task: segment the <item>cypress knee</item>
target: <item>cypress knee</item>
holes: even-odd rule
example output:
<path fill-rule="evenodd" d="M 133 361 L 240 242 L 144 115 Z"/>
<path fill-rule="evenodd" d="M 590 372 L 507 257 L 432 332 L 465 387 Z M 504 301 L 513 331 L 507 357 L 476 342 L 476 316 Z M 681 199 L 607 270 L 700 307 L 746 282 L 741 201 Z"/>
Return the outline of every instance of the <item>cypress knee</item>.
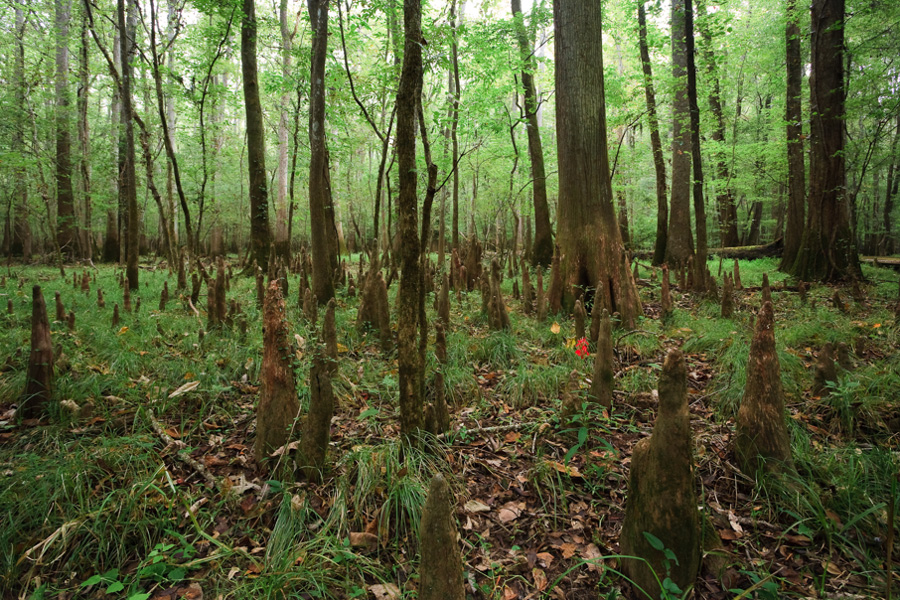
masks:
<path fill-rule="evenodd" d="M 169 297 L 168 285 L 167 280 L 164 284 L 160 297 L 159 306 L 159 311 L 164 311 Z"/>
<path fill-rule="evenodd" d="M 55 321 L 62 322 L 66 320 L 66 313 L 63 304 L 61 300 L 60 292 L 56 290 L 55 295 Z"/>
<path fill-rule="evenodd" d="M 780 367 L 776 351 L 774 333 L 774 312 L 771 302 L 765 302 L 759 312 L 749 356 L 745 389 L 736 421 L 735 448 L 741 469 L 750 474 L 758 474 L 761 470 L 776 471 L 791 463 L 790 440 L 785 421 L 784 397 L 780 374 Z"/>
<path fill-rule="evenodd" d="M 607 310 L 603 308 L 600 320 L 600 324 L 597 341 L 597 347 L 593 369 L 591 388 L 589 394 L 589 400 L 596 402 L 607 408 L 612 408 L 614 380 L 614 362 L 612 337 L 610 318 Z"/>
<path fill-rule="evenodd" d="M 560 313 L 563 293 L 563 285 L 562 274 L 560 266 L 561 259 L 559 246 L 557 244 L 554 249 L 551 265 L 551 281 L 547 296 L 549 313 L 554 315 Z"/>
<path fill-rule="evenodd" d="M 693 478 L 693 453 L 687 393 L 687 372 L 683 355 L 679 350 L 671 350 L 666 357 L 658 385 L 659 397 L 659 411 L 651 436 L 638 442 L 632 454 L 625 518 L 619 543 L 622 554 L 642 558 L 647 562 L 623 558 L 623 571 L 643 592 L 635 596 L 642 598 L 659 598 L 661 594 L 659 583 L 668 577 L 682 589 L 692 585 L 699 571 L 701 531 Z M 677 562 L 667 560 L 658 543 L 677 557 Z M 645 533 L 655 538 L 652 542 Z"/>
<path fill-rule="evenodd" d="M 326 308 L 321 341 L 315 349 L 309 376 L 310 401 L 308 413 L 303 421 L 300 451 L 297 464 L 307 480 L 316 481 L 320 480 L 322 470 L 325 465 L 330 434 L 331 422 L 334 411 L 334 396 L 332 384 L 332 376 L 337 363 L 337 349 L 335 319 L 335 299 L 331 298 Z"/>
<path fill-rule="evenodd" d="M 98 288 L 97 291 L 97 301 L 98 307 L 102 309 L 105 308 L 105 300 L 103 294 L 102 289 Z"/>
<path fill-rule="evenodd" d="M 581 298 L 575 302 L 574 314 L 575 339 L 578 340 L 585 338 L 585 330 L 586 314 Z"/>
<path fill-rule="evenodd" d="M 662 268 L 661 299 L 661 315 L 663 320 L 667 320 L 671 315 L 673 311 L 673 306 L 671 297 L 669 275 L 669 271 L 668 266 L 664 264 Z"/>
<path fill-rule="evenodd" d="M 255 459 L 259 462 L 288 441 L 289 431 L 299 411 L 299 406 L 295 386 L 290 339 L 285 314 L 285 306 L 280 287 L 275 281 L 269 285 L 264 304 L 263 323 L 263 358 L 260 376 L 260 396 L 257 411 L 257 426 L 254 453 Z"/>
<path fill-rule="evenodd" d="M 833 358 L 834 352 L 832 343 L 825 343 L 819 353 L 815 370 L 812 394 L 818 396 L 825 396 L 829 394 L 828 383 L 836 383 L 838 379 L 835 363 Z"/>
<path fill-rule="evenodd" d="M 23 418 L 35 418 L 46 412 L 47 406 L 52 399 L 54 383 L 54 366 L 53 349 L 45 302 L 40 286 L 36 285 L 33 288 L 30 353 L 26 376 L 26 383 L 25 388 L 19 400 L 17 415 Z"/>
<path fill-rule="evenodd" d="M 542 269 L 538 267 L 537 274 L 536 307 L 537 317 L 540 322 L 546 321 L 547 311 L 543 286 L 543 276 Z"/>
<path fill-rule="evenodd" d="M 418 596 L 419 600 L 465 600 L 465 596 L 462 559 L 457 540 L 458 534 L 453 515 L 453 504 L 448 484 L 441 474 L 436 474 L 431 480 L 419 528 L 421 557 Z"/>

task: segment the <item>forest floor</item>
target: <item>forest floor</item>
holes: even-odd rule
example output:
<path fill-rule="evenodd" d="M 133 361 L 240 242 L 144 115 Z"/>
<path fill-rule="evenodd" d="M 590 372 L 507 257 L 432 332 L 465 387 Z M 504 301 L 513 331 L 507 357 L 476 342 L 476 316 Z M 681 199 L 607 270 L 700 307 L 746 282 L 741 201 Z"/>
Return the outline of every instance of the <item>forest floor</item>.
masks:
<path fill-rule="evenodd" d="M 610 412 L 586 401 L 571 423 L 560 423 L 559 402 L 566 396 L 586 397 L 593 360 L 575 354 L 573 321 L 559 316 L 538 323 L 512 296 L 512 279 L 502 283 L 513 326 L 509 332 L 489 332 L 478 293 L 452 295 L 445 387 L 451 405 L 452 433 L 426 441 L 424 449 L 400 451 L 397 420 L 398 380 L 395 355 L 381 353 L 375 334 L 355 330 L 356 299 L 338 291 L 337 325 L 340 357 L 328 469 L 321 484 L 271 480 L 252 458 L 262 336 L 253 280 L 234 277 L 228 296 L 240 303 L 249 332 L 221 329 L 197 336 L 207 322 L 176 297 L 158 311 L 164 280 L 174 293 L 175 275 L 150 265 L 140 271 L 142 307 L 111 326 L 112 305 L 122 300 L 116 269 L 101 266 L 86 294 L 50 267 L 12 267 L 0 295 L 11 300 L 12 313 L 0 317 L 0 594 L 3 598 L 101 598 L 141 600 L 276 598 L 415 598 L 418 562 L 417 529 L 428 481 L 437 470 L 445 473 L 454 488 L 468 596 L 489 599 L 635 597 L 616 569 L 632 447 L 651 432 L 657 404 L 655 389 L 664 353 L 677 346 L 687 357 L 698 496 L 705 522 L 721 543 L 707 549 L 703 569 L 692 592 L 694 598 L 885 598 L 886 551 L 895 538 L 889 528 L 896 502 L 900 421 L 900 331 L 894 315 L 899 275 L 890 269 L 864 265 L 867 280 L 857 301 L 844 289 L 845 313 L 831 306 L 835 288 L 813 285 L 806 303 L 783 284 L 774 259 L 740 262 L 744 290 L 735 292 L 736 315 L 723 320 L 715 303 L 675 290 L 675 314 L 664 323 L 659 318 L 659 284 L 643 266 L 639 283 L 645 315 L 635 330 L 615 329 L 616 400 Z M 763 273 L 771 278 L 776 318 L 775 335 L 786 397 L 796 476 L 755 482 L 738 470 L 731 445 Z M 24 385 L 30 333 L 31 284 L 41 284 L 52 321 L 54 291 L 77 318 L 71 331 L 65 322 L 51 321 L 57 369 L 56 397 L 66 401 L 45 420 L 16 421 L 13 411 Z M 852 361 L 825 398 L 810 394 L 817 353 L 825 342 L 849 344 Z M 300 315 L 295 275 L 290 277 L 288 313 L 296 343 L 298 392 L 306 412 L 309 326 Z M 427 386 L 438 365 L 429 346 Z M 293 465 L 292 444 L 274 462 Z M 193 458 L 215 481 L 209 482 L 185 457 Z M 106 308 L 96 305 L 97 287 L 106 293 Z"/>

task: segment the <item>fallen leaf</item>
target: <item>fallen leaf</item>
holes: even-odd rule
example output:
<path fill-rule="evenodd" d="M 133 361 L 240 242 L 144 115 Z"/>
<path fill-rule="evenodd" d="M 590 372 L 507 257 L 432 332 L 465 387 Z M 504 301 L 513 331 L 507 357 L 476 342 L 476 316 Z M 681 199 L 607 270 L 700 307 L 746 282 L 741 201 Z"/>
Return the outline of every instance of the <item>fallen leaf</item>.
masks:
<path fill-rule="evenodd" d="M 505 524 L 513 521 L 519 517 L 521 513 L 521 510 L 515 503 L 509 502 L 501 508 L 498 513 L 498 517 L 501 522 Z"/>
<path fill-rule="evenodd" d="M 394 584 L 389 583 L 385 584 L 374 584 L 369 586 L 368 590 L 374 595 L 376 600 L 400 600 L 401 596 L 399 588 Z"/>
<path fill-rule="evenodd" d="M 555 558 L 553 555 L 548 552 L 541 552 L 536 555 L 541 562 L 542 566 L 549 568 Z"/>
<path fill-rule="evenodd" d="M 505 442 L 509 443 L 513 443 L 517 441 L 521 438 L 521 433 L 517 432 L 510 432 L 505 435 Z"/>
<path fill-rule="evenodd" d="M 554 322 L 551 326 L 550 329 L 553 334 L 559 334 L 561 328 L 558 322 Z"/>
<path fill-rule="evenodd" d="M 504 594 L 503 596 L 504 600 L 513 600 L 518 598 L 518 593 L 514 590 L 508 587 L 504 587 Z"/>
<path fill-rule="evenodd" d="M 588 567 L 590 570 L 599 571 L 602 565 L 600 565 L 598 559 L 602 556 L 598 548 L 594 543 L 589 544 L 582 550 L 581 555 L 584 560 L 588 562 Z"/>
<path fill-rule="evenodd" d="M 374 534 L 366 532 L 350 532 L 349 537 L 351 547 L 359 547 L 371 549 L 377 548 L 378 542 L 378 536 Z"/>
<path fill-rule="evenodd" d="M 180 396 L 195 389 L 199 387 L 200 382 L 195 380 L 187 383 L 181 386 L 171 393 L 168 397 L 170 399 Z"/>
<path fill-rule="evenodd" d="M 547 588 L 548 583 L 546 575 L 542 569 L 536 568 L 532 568 L 532 574 L 535 586 L 538 591 L 542 591 Z"/>
<path fill-rule="evenodd" d="M 564 559 L 568 559 L 573 557 L 576 553 L 577 549 L 577 545 L 570 543 L 563 543 L 560 547 Z"/>
<path fill-rule="evenodd" d="M 547 464 L 552 468 L 556 470 L 561 473 L 563 473 L 575 478 L 582 478 L 583 476 L 578 469 L 578 468 L 573 465 L 564 465 L 558 462 L 554 461 L 547 461 Z"/>
<path fill-rule="evenodd" d="M 490 511 L 490 507 L 482 502 L 475 500 L 470 500 L 464 504 L 463 508 L 468 512 L 475 513 L 482 512 L 486 512 Z"/>

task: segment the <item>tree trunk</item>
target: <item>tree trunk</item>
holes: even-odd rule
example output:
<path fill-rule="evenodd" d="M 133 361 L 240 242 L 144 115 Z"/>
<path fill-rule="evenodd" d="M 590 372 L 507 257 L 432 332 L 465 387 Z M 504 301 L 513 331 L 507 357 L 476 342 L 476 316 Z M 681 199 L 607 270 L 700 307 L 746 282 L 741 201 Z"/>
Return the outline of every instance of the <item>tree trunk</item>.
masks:
<path fill-rule="evenodd" d="M 121 165 L 119 186 L 120 194 L 120 206 L 125 205 L 127 212 L 126 271 L 129 289 L 136 290 L 139 286 L 139 271 L 138 267 L 139 255 L 139 216 L 136 185 L 132 98 L 133 61 L 135 50 L 134 34 L 135 30 L 135 9 L 134 0 L 128 0 L 127 23 L 126 18 L 125 0 L 118 0 L 117 5 L 119 29 L 123 33 L 120 37 L 122 63 L 121 67 L 122 81 L 122 96 L 121 100 L 123 133 L 119 138 L 120 146 L 119 152 Z"/>
<path fill-rule="evenodd" d="M 690 224 L 691 168 L 691 147 L 690 106 L 688 90 L 687 23 L 686 0 L 672 0 L 672 14 L 671 18 L 674 100 L 673 105 L 672 184 L 667 242 L 667 262 L 676 265 L 684 265 L 694 253 L 693 239 Z"/>
<path fill-rule="evenodd" d="M 57 241 L 60 251 L 70 257 L 75 257 L 77 229 L 72 181 L 70 119 L 70 101 L 68 83 L 69 57 L 68 44 L 71 4 L 70 0 L 55 0 L 54 7 L 56 33 L 55 88 L 56 122 L 56 158 L 57 214 Z"/>
<path fill-rule="evenodd" d="M 401 434 L 408 436 L 414 435 L 423 425 L 423 401 L 419 385 L 421 366 L 417 350 L 417 331 L 420 285 L 419 270 L 420 243 L 418 232 L 416 150 L 415 146 L 417 98 L 421 92 L 423 73 L 422 57 L 421 0 L 404 0 L 404 20 L 405 42 L 403 63 L 397 97 L 397 134 L 396 145 L 399 181 L 398 208 L 401 275 L 397 299 L 398 309 L 398 357 L 400 400 L 400 418 Z"/>
<path fill-rule="evenodd" d="M 653 264 L 658 265 L 664 263 L 667 245 L 668 205 L 665 164 L 662 149 L 656 109 L 656 103 L 647 38 L 646 16 L 643 0 L 638 0 L 639 45 L 644 79 L 644 86 L 650 131 L 651 146 L 656 176 L 657 220 L 657 228 L 653 259 Z"/>
<path fill-rule="evenodd" d="M 898 160 L 897 156 L 898 142 L 900 138 L 900 115 L 898 115 L 896 122 L 896 127 L 891 148 L 891 156 L 888 170 L 883 213 L 883 227 L 884 231 L 879 248 L 879 252 L 883 255 L 888 255 L 893 254 L 895 245 L 891 222 L 894 203 L 894 198 L 898 191 L 898 184 L 900 184 L 900 178 L 897 173 L 897 166 Z"/>
<path fill-rule="evenodd" d="M 786 43 L 786 136 L 788 176 L 788 195 L 787 222 L 784 239 L 784 249 L 780 269 L 784 271 L 791 271 L 798 254 L 803 233 L 805 213 L 805 170 L 802 125 L 802 111 L 801 92 L 803 72 L 803 64 L 801 52 L 801 35 L 796 0 L 789 0 L 787 6 Z"/>
<path fill-rule="evenodd" d="M 77 96 L 78 128 L 78 133 L 81 156 L 79 160 L 82 198 L 83 198 L 83 226 L 81 230 L 80 244 L 82 251 L 82 258 L 92 259 L 93 253 L 91 180 L 89 124 L 87 112 L 90 83 L 89 62 L 88 21 L 86 13 L 82 13 L 81 42 L 79 56 L 79 84 Z"/>
<path fill-rule="evenodd" d="M 701 156 L 699 110 L 697 94 L 696 71 L 694 53 L 693 0 L 685 0 L 685 19 L 688 84 L 688 91 L 690 111 L 691 149 L 693 176 L 693 187 L 692 192 L 697 240 L 696 254 L 694 263 L 696 272 L 694 279 L 694 291 L 701 293 L 706 291 L 706 264 L 708 244 L 705 205 L 703 193 L 703 185 L 704 179 Z"/>
<path fill-rule="evenodd" d="M 452 205 L 452 215 L 451 222 L 452 232 L 451 249 L 459 251 L 459 170 L 458 166 L 459 156 L 458 131 L 460 95 L 460 82 L 458 60 L 458 47 L 456 39 L 456 12 L 457 0 L 452 0 L 450 23 L 452 33 L 451 50 L 451 62 L 453 77 L 453 101 L 452 106 L 451 129 L 452 158 L 454 167 L 453 176 Z"/>
<path fill-rule="evenodd" d="M 166 197 L 168 213 L 170 220 L 170 226 L 168 232 L 171 246 L 175 249 L 179 256 L 178 245 L 179 234 L 178 225 L 178 211 L 176 204 L 174 189 L 174 177 L 172 164 L 167 162 L 167 192 Z M 174 69 L 175 54 L 174 49 L 174 41 L 176 34 L 177 12 L 178 4 L 177 0 L 168 0 L 167 6 L 168 10 L 168 39 L 170 47 L 167 60 L 170 69 Z M 170 95 L 166 97 L 166 114 L 167 126 L 171 140 L 172 147 L 175 148 L 175 134 L 176 120 L 175 101 Z"/>
<path fill-rule="evenodd" d="M 696 26 L 701 35 L 703 55 L 706 62 L 706 72 L 710 79 L 710 88 L 708 103 L 714 118 L 714 127 L 710 137 L 715 141 L 717 186 L 716 202 L 720 235 L 720 245 L 725 248 L 738 245 L 737 213 L 730 184 L 730 176 L 724 153 L 725 135 L 725 125 L 721 99 L 720 84 L 717 70 L 716 59 L 712 50 L 712 36 L 705 22 L 706 15 L 703 3 L 698 0 L 697 7 L 700 17 L 695 19 Z"/>
<path fill-rule="evenodd" d="M 574 306 L 576 286 L 595 289 L 595 300 L 611 313 L 618 311 L 626 323 L 632 323 L 641 312 L 641 305 L 632 276 L 626 265 L 623 245 L 616 218 L 610 179 L 605 110 L 601 37 L 601 11 L 599 3 L 570 0 L 558 0 L 554 5 L 555 51 L 557 103 L 557 139 L 559 158 L 558 244 L 561 252 L 561 267 L 564 282 L 563 303 L 568 310 Z"/>
<path fill-rule="evenodd" d="M 241 64 L 243 80 L 243 87 L 247 126 L 247 149 L 249 173 L 249 190 L 251 229 L 251 258 L 265 273 L 268 268 L 269 248 L 270 242 L 267 189 L 267 177 L 265 165 L 265 131 L 259 93 L 257 63 L 257 23 L 255 11 L 255 0 L 243 0 L 244 15 L 241 28 Z"/>
<path fill-rule="evenodd" d="M 328 0 L 308 0 L 309 12 L 314 34 L 311 65 L 309 134 L 310 142 L 310 162 L 309 193 L 313 270 L 313 290 L 319 304 L 325 305 L 334 296 L 333 263 L 337 260 L 331 256 L 334 251 L 332 239 L 333 220 L 329 220 L 330 195 L 328 169 L 328 161 L 325 132 L 325 62 L 327 51 Z"/>
<path fill-rule="evenodd" d="M 808 214 L 800 249 L 792 272 L 802 280 L 835 281 L 862 278 L 856 246 L 851 233 L 847 198 L 844 144 L 844 119 L 845 115 L 843 58 L 844 36 L 844 0 L 813 0 L 811 7 L 812 32 L 811 41 L 810 110 L 812 117 L 810 131 L 810 182 Z"/>
<path fill-rule="evenodd" d="M 280 0 L 279 7 L 279 15 L 281 42 L 282 75 L 284 80 L 279 109 L 278 142 L 277 192 L 275 206 L 275 253 L 289 262 L 290 258 L 290 242 L 288 238 L 288 223 L 287 206 L 289 155 L 289 131 L 290 95 L 287 85 L 292 75 L 291 61 L 292 43 L 292 35 L 289 29 L 287 0 Z"/>
<path fill-rule="evenodd" d="M 534 210 L 535 235 L 531 258 L 534 266 L 546 267 L 551 263 L 553 252 L 553 244 L 549 210 L 547 199 L 546 180 L 542 145 L 537 116 L 538 104 L 533 75 L 535 67 L 532 44 L 528 37 L 521 8 L 521 0 L 510 0 L 520 55 L 523 65 L 521 74 L 524 97 L 524 110 L 525 124 L 527 129 L 529 157 L 531 165 L 533 204 Z"/>
<path fill-rule="evenodd" d="M 25 110 L 24 55 L 25 14 L 18 2 L 15 6 L 15 32 L 16 38 L 15 61 L 13 76 L 13 85 L 16 101 L 12 108 L 17 121 L 12 133 L 11 150 L 14 155 L 23 155 L 25 151 L 24 132 L 28 126 L 28 118 Z M 27 205 L 28 193 L 25 167 L 21 164 L 14 169 L 13 208 L 14 212 L 12 241 L 10 251 L 14 255 L 21 255 L 26 261 L 30 259 L 32 247 Z"/>

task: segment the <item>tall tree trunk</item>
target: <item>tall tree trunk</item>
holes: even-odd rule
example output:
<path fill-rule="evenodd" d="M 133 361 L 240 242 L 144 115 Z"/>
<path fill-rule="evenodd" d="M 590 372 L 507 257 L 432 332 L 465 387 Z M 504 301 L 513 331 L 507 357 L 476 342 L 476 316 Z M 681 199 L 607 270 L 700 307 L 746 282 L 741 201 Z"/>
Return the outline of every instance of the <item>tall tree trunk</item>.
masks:
<path fill-rule="evenodd" d="M 407 436 L 413 435 L 423 426 L 423 401 L 419 384 L 422 367 L 417 350 L 417 332 L 420 285 L 419 271 L 420 241 L 418 234 L 417 180 L 415 139 L 417 98 L 421 92 L 423 73 L 422 57 L 421 0 L 404 0 L 404 23 L 405 39 L 403 63 L 397 97 L 397 137 L 396 142 L 399 182 L 398 207 L 401 275 L 397 300 L 398 336 L 398 354 L 400 419 L 401 433 Z"/>
<path fill-rule="evenodd" d="M 712 37 L 706 22 L 704 4 L 698 0 L 697 9 L 700 18 L 695 18 L 695 23 L 701 35 L 703 56 L 706 63 L 706 71 L 709 78 L 710 89 L 708 103 L 714 119 L 714 127 L 710 136 L 715 143 L 717 187 L 716 203 L 720 236 L 720 246 L 731 247 L 740 244 L 737 225 L 737 213 L 724 151 L 725 139 L 725 124 L 722 106 L 721 95 L 716 59 L 712 49 Z"/>
<path fill-rule="evenodd" d="M 251 232 L 251 257 L 263 271 L 267 271 L 270 241 L 267 190 L 267 178 L 265 164 L 265 132 L 259 93 L 257 63 L 257 23 L 255 9 L 255 0 L 243 0 L 244 14 L 241 29 L 241 61 L 244 97 L 247 125 L 247 147 L 249 174 L 249 189 Z"/>
<path fill-rule="evenodd" d="M 83 203 L 83 226 L 81 230 L 81 238 L 82 258 L 92 259 L 93 253 L 91 177 L 89 124 L 87 111 L 88 107 L 88 98 L 90 89 L 88 23 L 87 14 L 82 10 L 82 19 L 79 58 L 79 84 L 77 96 L 78 128 L 78 135 L 81 155 L 79 159 L 81 188 Z"/>
<path fill-rule="evenodd" d="M 900 184 L 900 177 L 897 173 L 898 155 L 897 157 L 898 143 L 900 139 L 900 115 L 898 115 L 896 122 L 896 126 L 891 147 L 890 163 L 888 169 L 884 208 L 882 217 L 884 232 L 882 236 L 878 251 L 883 255 L 889 255 L 894 253 L 895 244 L 891 221 L 894 204 L 894 198 L 898 191 L 898 184 Z"/>
<path fill-rule="evenodd" d="M 631 272 L 627 267 L 623 245 L 616 218 L 610 177 L 605 109 L 601 36 L 602 24 L 600 3 L 575 0 L 555 0 L 554 17 L 557 109 L 557 140 L 559 159 L 558 241 L 564 283 L 563 302 L 567 309 L 572 309 L 578 287 L 594 292 L 594 301 L 611 312 L 619 311 L 625 323 L 633 323 L 642 310 Z"/>
<path fill-rule="evenodd" d="M 812 116 L 810 131 L 810 182 L 808 214 L 800 249 L 792 271 L 801 280 L 837 281 L 862 277 L 857 251 L 850 228 L 845 166 L 844 135 L 845 101 L 843 53 L 844 41 L 844 0 L 813 0 L 811 7 L 812 36 L 811 41 L 810 112 Z"/>
<path fill-rule="evenodd" d="M 282 257 L 289 261 L 290 255 L 290 241 L 288 237 L 288 212 L 287 208 L 289 155 L 289 115 L 291 107 L 289 89 L 287 85 L 292 76 L 291 56 L 292 50 L 292 36 L 288 21 L 289 13 L 286 0 L 280 0 L 279 7 L 279 17 L 281 41 L 281 54 L 283 85 L 279 109 L 278 142 L 277 192 L 275 206 L 275 250 L 277 255 Z"/>
<path fill-rule="evenodd" d="M 333 222 L 333 211 L 329 215 L 330 201 L 330 185 L 328 171 L 328 154 L 325 135 L 325 62 L 327 51 L 328 0 L 308 0 L 308 6 L 313 32 L 310 85 L 310 111 L 309 124 L 310 156 L 309 197 L 310 210 L 313 271 L 313 291 L 319 303 L 324 305 L 334 296 L 333 265 L 336 260 L 332 238 Z"/>
<path fill-rule="evenodd" d="M 24 38 L 26 23 L 25 14 L 20 3 L 15 3 L 15 33 L 16 37 L 15 60 L 13 76 L 13 87 L 16 99 L 13 109 L 15 117 L 15 123 L 12 134 L 11 147 L 12 153 L 21 157 L 25 154 L 24 132 L 28 126 L 28 119 L 25 106 L 24 61 Z M 10 250 L 12 255 L 21 255 L 26 261 L 30 259 L 32 251 L 31 233 L 28 219 L 26 170 L 20 159 L 14 171 L 13 212 L 13 237 Z"/>
<path fill-rule="evenodd" d="M 691 166 L 691 145 L 690 109 L 688 85 L 687 28 L 686 0 L 672 0 L 671 26 L 672 30 L 672 57 L 674 82 L 672 162 L 672 183 L 667 243 L 667 261 L 676 265 L 684 265 L 694 253 L 692 231 L 690 225 Z"/>
<path fill-rule="evenodd" d="M 134 0 L 128 0 L 127 19 L 125 6 L 126 0 L 117 0 L 119 30 L 124 33 L 120 37 L 122 63 L 121 67 L 122 79 L 122 116 L 123 134 L 120 138 L 120 162 L 122 166 L 119 184 L 120 196 L 120 206 L 124 204 L 127 211 L 126 270 L 128 288 L 135 291 L 139 286 L 139 215 L 136 186 L 132 91 L 133 71 L 132 65 L 135 52 L 134 34 L 135 30 L 135 9 Z"/>
<path fill-rule="evenodd" d="M 452 158 L 454 167 L 453 176 L 452 205 L 452 215 L 451 220 L 452 236 L 451 245 L 452 249 L 459 249 L 459 150 L 458 138 L 459 108 L 461 94 L 458 58 L 458 45 L 456 39 L 457 30 L 456 23 L 456 14 L 457 0 L 452 0 L 451 6 L 450 25 L 452 34 L 451 49 L 451 65 L 453 76 L 453 96 L 451 126 L 451 132 Z"/>
<path fill-rule="evenodd" d="M 75 257 L 77 229 L 72 181 L 70 120 L 70 101 L 68 83 L 69 57 L 68 43 L 71 8 L 71 0 L 55 0 L 54 7 L 56 35 L 55 86 L 56 121 L 56 176 L 57 198 L 57 243 L 61 252 L 70 257 Z"/>
<path fill-rule="evenodd" d="M 102 261 L 109 263 L 118 261 L 120 254 L 120 229 L 119 224 L 120 216 L 116 206 L 107 209 L 105 234 L 103 242 Z M 121 102 L 121 90 L 114 85 L 110 107 L 110 146 L 111 150 L 110 163 L 121 167 L 119 141 L 122 134 L 120 130 L 120 123 L 122 115 Z M 121 73 L 121 40 L 117 31 L 113 38 L 112 70 L 116 73 Z M 115 168 L 113 175 L 110 179 L 110 190 L 112 198 L 121 198 L 119 182 L 120 170 Z"/>
<path fill-rule="evenodd" d="M 647 40 L 647 30 L 644 0 L 638 0 L 639 45 L 644 79 L 644 86 L 650 132 L 651 146 L 656 177 L 657 219 L 657 228 L 653 259 L 653 264 L 658 265 L 664 263 L 667 246 L 668 204 L 665 164 L 662 149 L 656 107 L 655 91 L 653 86 L 652 71 Z"/>
<path fill-rule="evenodd" d="M 521 75 L 524 98 L 524 115 L 528 138 L 528 146 L 531 168 L 535 231 L 532 252 L 532 263 L 536 266 L 546 267 L 550 265 L 553 253 L 553 243 L 549 209 L 547 200 L 546 181 L 542 145 L 537 116 L 538 104 L 533 75 L 535 64 L 533 57 L 533 45 L 528 36 L 521 8 L 521 0 L 511 0 L 511 8 L 514 19 L 521 60 L 523 64 Z"/>
<path fill-rule="evenodd" d="M 700 127 L 696 77 L 696 68 L 694 54 L 693 0 L 685 0 L 685 19 L 689 107 L 690 105 L 691 160 L 693 172 L 693 187 L 692 192 L 697 240 L 695 263 L 694 289 L 698 292 L 704 292 L 706 288 L 705 281 L 708 243 L 705 204 L 703 193 L 704 177 L 702 167 L 700 140 Z"/>
<path fill-rule="evenodd" d="M 166 198 L 169 221 L 168 233 L 170 240 L 170 245 L 177 250 L 179 238 L 178 217 L 174 187 L 174 171 L 171 163 L 167 161 L 167 179 Z M 168 42 L 170 46 L 166 61 L 170 69 L 174 69 L 175 54 L 174 49 L 174 42 L 176 34 L 177 9 L 178 5 L 177 0 L 168 0 L 167 6 L 168 14 Z M 166 103 L 166 118 L 170 139 L 173 149 L 175 148 L 176 114 L 174 98 L 167 94 Z"/>
<path fill-rule="evenodd" d="M 783 272 L 791 270 L 798 254 L 803 233 L 806 195 L 805 190 L 805 170 L 802 125 L 802 107 L 801 96 L 803 63 L 801 53 L 801 36 L 799 22 L 800 13 L 797 9 L 796 0 L 788 0 L 787 8 L 786 41 L 786 140 L 788 171 L 788 194 L 787 223 L 784 239 L 784 248 L 780 268 Z"/>

